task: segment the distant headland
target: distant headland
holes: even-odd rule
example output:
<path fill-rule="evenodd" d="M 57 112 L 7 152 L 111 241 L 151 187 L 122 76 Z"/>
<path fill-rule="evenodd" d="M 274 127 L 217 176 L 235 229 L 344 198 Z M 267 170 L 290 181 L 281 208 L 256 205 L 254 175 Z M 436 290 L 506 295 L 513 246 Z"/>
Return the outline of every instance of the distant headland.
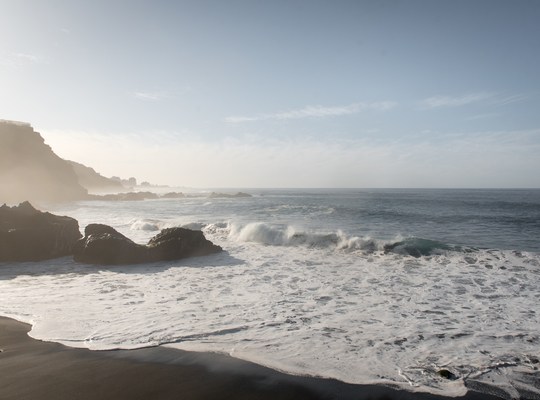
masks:
<path fill-rule="evenodd" d="M 46 144 L 40 133 L 34 130 L 30 123 L 0 119 L 0 203 L 17 204 L 24 201 L 41 202 L 56 202 L 86 200 L 125 201 L 148 200 L 161 198 L 166 199 L 177 199 L 187 197 L 231 198 L 251 197 L 251 195 L 243 192 L 233 193 L 185 194 L 178 192 L 171 192 L 160 194 L 149 191 L 153 188 L 162 188 L 167 186 L 160 186 L 145 182 L 138 183 L 136 178 L 132 177 L 125 179 L 115 176 L 108 178 L 98 173 L 92 168 L 75 161 L 65 160 L 56 155 L 50 146 Z M 135 187 L 144 188 L 144 190 L 134 191 Z"/>
<path fill-rule="evenodd" d="M 56 155 L 50 146 L 46 144 L 40 133 L 34 130 L 30 123 L 7 120 L 0 120 L 0 203 L 10 203 L 14 204 L 23 201 L 66 201 L 94 199 L 95 195 L 89 195 L 89 192 L 125 192 L 137 185 L 137 180 L 133 177 L 126 179 L 116 177 L 106 178 L 91 168 L 77 162 L 65 160 Z M 141 185 L 148 188 L 155 186 L 143 181 Z"/>

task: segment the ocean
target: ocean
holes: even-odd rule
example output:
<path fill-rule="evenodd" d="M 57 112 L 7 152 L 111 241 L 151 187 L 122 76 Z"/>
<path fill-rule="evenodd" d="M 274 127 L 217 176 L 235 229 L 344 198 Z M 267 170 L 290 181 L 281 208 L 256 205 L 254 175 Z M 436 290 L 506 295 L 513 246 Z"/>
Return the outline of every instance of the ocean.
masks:
<path fill-rule="evenodd" d="M 141 244 L 166 227 L 179 226 L 202 230 L 206 237 L 226 250 L 219 254 L 170 262 L 114 267 L 77 264 L 70 257 L 38 263 L 0 264 L 0 314 L 32 324 L 31 337 L 96 350 L 163 345 L 187 350 L 219 352 L 294 374 L 334 378 L 348 383 L 392 385 L 415 391 L 458 396 L 465 393 L 467 381 L 492 385 L 513 399 L 524 391 L 540 397 L 540 190 L 461 190 L 363 189 L 359 190 L 249 189 L 250 198 L 209 198 L 204 191 L 189 191 L 187 198 L 138 201 L 88 201 L 45 206 L 51 212 L 76 218 L 82 230 L 89 223 L 106 223 Z"/>

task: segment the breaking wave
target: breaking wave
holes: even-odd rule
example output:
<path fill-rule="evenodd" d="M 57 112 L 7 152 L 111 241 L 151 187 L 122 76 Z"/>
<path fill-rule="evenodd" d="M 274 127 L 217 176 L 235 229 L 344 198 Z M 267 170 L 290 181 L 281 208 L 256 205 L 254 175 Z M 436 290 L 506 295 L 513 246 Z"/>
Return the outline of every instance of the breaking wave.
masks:
<path fill-rule="evenodd" d="M 206 234 L 219 236 L 223 239 L 241 243 L 255 243 L 267 246 L 302 247 L 334 250 L 350 252 L 359 251 L 366 253 L 374 253 L 379 252 L 387 254 L 395 254 L 416 257 L 428 256 L 438 254 L 443 254 L 450 251 L 467 252 L 475 251 L 474 247 L 465 248 L 430 239 L 414 237 L 403 237 L 397 234 L 394 238 L 387 240 L 373 238 L 369 236 L 360 236 L 350 235 L 340 230 L 333 232 L 325 232 L 301 230 L 289 225 L 280 225 L 261 222 L 254 222 L 242 224 L 235 222 L 226 222 L 207 224 L 202 222 L 178 223 L 149 219 L 140 219 L 131 221 L 130 230 L 153 232 L 169 227 L 178 226 L 189 229 L 202 231 Z"/>
<path fill-rule="evenodd" d="M 418 257 L 440 254 L 450 251 L 462 251 L 469 252 L 475 250 L 471 248 L 465 248 L 448 244 L 435 240 L 413 237 L 404 237 L 397 235 L 391 240 L 376 239 L 369 236 L 359 236 L 349 235 L 340 230 L 333 232 L 321 232 L 300 230 L 290 225 L 275 225 L 262 222 L 254 222 L 243 224 L 235 222 L 208 224 L 197 222 L 178 224 L 151 219 L 140 219 L 131 221 L 130 230 L 153 232 L 166 228 L 174 226 L 195 230 L 201 230 L 208 234 L 220 236 L 224 239 L 242 243 L 256 243 L 267 246 L 282 246 L 289 247 L 302 246 L 310 248 L 327 249 L 346 251 L 361 251 L 365 253 L 372 253 L 379 252 Z"/>
<path fill-rule="evenodd" d="M 392 240 L 385 240 L 375 239 L 368 236 L 361 237 L 348 235 L 340 230 L 328 233 L 300 231 L 289 225 L 272 225 L 260 222 L 243 225 L 233 223 L 229 225 L 229 239 L 239 242 L 253 242 L 265 245 L 278 246 L 303 246 L 315 248 L 328 248 L 347 251 L 380 252 L 406 255 L 417 257 L 439 254 L 449 251 L 459 251 L 461 248 L 433 240 L 413 237 L 405 238 L 398 236 Z"/>
<path fill-rule="evenodd" d="M 131 221 L 130 228 L 131 230 L 154 231 L 156 231 L 162 229 L 163 225 L 161 221 L 153 219 L 137 219 Z"/>

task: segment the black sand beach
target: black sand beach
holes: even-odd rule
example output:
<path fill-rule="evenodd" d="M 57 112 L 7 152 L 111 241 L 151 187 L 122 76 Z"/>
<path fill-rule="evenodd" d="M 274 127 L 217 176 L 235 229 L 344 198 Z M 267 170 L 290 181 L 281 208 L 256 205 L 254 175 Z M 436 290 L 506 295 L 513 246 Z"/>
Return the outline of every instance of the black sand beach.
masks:
<path fill-rule="evenodd" d="M 160 347 L 134 350 L 96 351 L 70 348 L 59 344 L 35 340 L 26 335 L 31 326 L 0 316 L 0 400 L 41 399 L 60 400 L 67 399 L 240 399 L 443 399 L 443 397 L 426 394 L 416 394 L 380 386 L 349 385 L 334 380 L 289 376 L 254 364 L 215 354 L 186 352 Z M 463 399 L 496 399 L 500 397 L 470 391 Z"/>

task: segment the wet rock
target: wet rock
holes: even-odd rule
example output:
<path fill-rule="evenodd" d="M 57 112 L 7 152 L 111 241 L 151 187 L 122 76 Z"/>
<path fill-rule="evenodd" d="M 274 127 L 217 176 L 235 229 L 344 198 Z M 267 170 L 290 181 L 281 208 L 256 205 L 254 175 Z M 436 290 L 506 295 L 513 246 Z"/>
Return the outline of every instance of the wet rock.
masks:
<path fill-rule="evenodd" d="M 78 223 L 75 219 L 64 216 L 58 216 L 50 213 L 37 210 L 28 202 L 24 202 L 16 206 L 10 207 L 3 205 L 0 209 L 0 261 L 37 261 L 57 258 L 70 255 L 76 242 L 81 238 Z"/>
<path fill-rule="evenodd" d="M 242 192 L 238 192 L 234 194 L 224 193 L 219 193 L 213 192 L 207 197 L 212 198 L 242 198 L 253 197 L 250 194 Z"/>
<path fill-rule="evenodd" d="M 442 377 L 449 380 L 455 380 L 459 378 L 455 375 L 455 374 L 450 371 L 446 369 L 441 369 L 437 371 L 437 374 Z"/>
<path fill-rule="evenodd" d="M 149 257 L 154 260 L 172 260 L 195 256 L 208 255 L 222 251 L 221 247 L 214 244 L 205 238 L 203 233 L 199 231 L 176 227 L 163 230 L 149 241 L 147 246 L 149 253 Z"/>
<path fill-rule="evenodd" d="M 165 229 L 151 239 L 147 245 L 136 244 L 110 226 L 99 224 L 89 224 L 85 230 L 85 237 L 78 242 L 74 249 L 74 259 L 79 262 L 97 264 L 113 265 L 146 263 L 151 262 L 182 259 L 188 257 L 207 255 L 222 251 L 221 247 L 214 244 L 205 238 L 201 231 L 194 231 L 183 228 L 173 228 Z"/>
<path fill-rule="evenodd" d="M 185 196 L 183 193 L 179 192 L 169 192 L 167 193 L 162 195 L 161 198 L 167 199 L 171 199 L 184 198 Z"/>
<path fill-rule="evenodd" d="M 145 191 L 143 192 L 132 192 L 111 194 L 101 195 L 89 195 L 89 199 L 94 200 L 117 201 L 140 201 L 150 199 L 156 199 L 159 197 L 156 193 Z"/>
<path fill-rule="evenodd" d="M 135 243 L 131 240 L 120 233 L 110 226 L 99 224 L 91 224 L 86 227 L 84 238 L 78 241 L 74 249 L 74 259 L 79 262 L 86 263 L 111 265 L 128 264 L 147 262 L 147 251 L 146 247 Z"/>

